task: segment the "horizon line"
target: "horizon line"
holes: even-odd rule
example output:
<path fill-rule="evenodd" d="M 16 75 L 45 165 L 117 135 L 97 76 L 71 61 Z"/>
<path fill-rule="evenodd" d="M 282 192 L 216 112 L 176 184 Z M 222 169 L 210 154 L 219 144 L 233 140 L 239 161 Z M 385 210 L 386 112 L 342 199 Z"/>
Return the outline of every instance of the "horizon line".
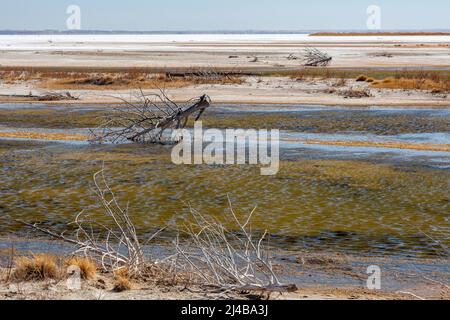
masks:
<path fill-rule="evenodd" d="M 281 34 L 285 33 L 290 34 L 301 34 L 321 32 L 338 32 L 342 33 L 351 32 L 378 33 L 401 32 L 449 32 L 450 28 L 446 29 L 434 28 L 432 29 L 386 29 L 378 30 L 356 29 L 296 29 L 283 29 L 275 30 L 253 29 L 231 30 L 150 30 L 106 30 L 98 29 L 72 30 L 50 29 L 30 30 L 24 29 L 20 30 L 14 29 L 1 29 L 0 34 L 7 34 L 11 33 L 16 34 L 49 34 L 53 33 L 62 34 L 77 34 L 100 33 L 111 34 L 115 33 L 130 34 L 243 34 L 247 33 L 268 34 Z"/>

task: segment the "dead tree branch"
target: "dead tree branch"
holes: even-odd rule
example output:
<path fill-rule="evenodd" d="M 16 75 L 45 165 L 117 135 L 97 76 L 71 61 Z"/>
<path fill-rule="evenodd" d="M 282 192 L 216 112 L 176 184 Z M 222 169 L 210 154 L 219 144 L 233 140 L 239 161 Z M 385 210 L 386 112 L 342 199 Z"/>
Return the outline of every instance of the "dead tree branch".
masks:
<path fill-rule="evenodd" d="M 303 66 L 316 67 L 324 67 L 328 66 L 331 62 L 333 58 L 326 53 L 317 49 L 318 48 L 305 48 L 303 54 Z"/>
<path fill-rule="evenodd" d="M 144 94 L 141 89 L 138 103 L 133 103 L 124 99 L 120 99 L 124 104 L 113 111 L 111 115 L 107 116 L 102 124 L 96 129 L 91 131 L 91 142 L 95 142 L 100 143 L 104 142 L 119 143 L 129 141 L 140 143 L 163 143 L 163 133 L 170 129 L 180 129 L 185 128 L 190 117 L 196 115 L 195 121 L 199 120 L 205 110 L 209 107 L 211 102 L 209 97 L 205 95 L 193 100 L 189 100 L 190 105 L 186 106 L 182 106 L 171 100 L 163 90 L 160 90 L 160 94 Z"/>
<path fill-rule="evenodd" d="M 267 230 L 259 237 L 255 237 L 251 231 L 250 222 L 255 211 L 254 209 L 243 223 L 239 220 L 230 203 L 231 222 L 238 227 L 238 233 L 229 231 L 222 223 L 211 217 L 207 217 L 192 208 L 190 211 L 193 219 L 192 223 L 186 225 L 185 233 L 188 237 L 188 245 L 184 246 L 180 244 L 178 238 L 175 244 L 178 255 L 177 260 L 179 268 L 194 274 L 207 286 L 224 290 L 251 291 L 272 291 L 283 292 L 296 290 L 295 285 L 285 285 L 281 283 L 274 270 L 266 243 L 268 242 L 269 236 Z"/>

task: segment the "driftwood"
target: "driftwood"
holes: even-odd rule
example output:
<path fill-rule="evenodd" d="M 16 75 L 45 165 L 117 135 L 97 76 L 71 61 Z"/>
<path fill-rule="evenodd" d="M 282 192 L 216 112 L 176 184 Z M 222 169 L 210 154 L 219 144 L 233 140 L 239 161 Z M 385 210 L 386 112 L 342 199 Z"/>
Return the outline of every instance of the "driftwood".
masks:
<path fill-rule="evenodd" d="M 185 107 L 179 105 L 172 100 L 161 89 L 160 94 L 144 94 L 141 90 L 140 101 L 134 104 L 121 98 L 125 105 L 115 109 L 111 115 L 107 116 L 105 120 L 98 128 L 91 131 L 91 142 L 107 142 L 118 143 L 128 141 L 139 143 L 164 143 L 163 135 L 166 130 L 173 129 L 181 129 L 185 128 L 190 117 L 196 114 L 195 121 L 199 120 L 203 113 L 210 105 L 210 99 L 206 94 L 194 100 L 191 100 L 191 104 Z"/>
<path fill-rule="evenodd" d="M 79 98 L 74 96 L 69 92 L 63 93 L 49 92 L 37 97 L 36 97 L 38 101 L 54 101 L 73 100 L 79 100 Z"/>
<path fill-rule="evenodd" d="M 268 243 L 270 238 L 267 231 L 258 236 L 251 232 L 251 220 L 255 210 L 250 213 L 243 222 L 239 220 L 231 205 L 229 198 L 230 214 L 228 222 L 237 226 L 237 232 L 232 232 L 221 222 L 210 216 L 205 216 L 191 207 L 192 222 L 186 224 L 184 232 L 188 239 L 186 244 L 180 244 L 178 238 L 175 244 L 177 252 L 176 262 L 178 269 L 195 275 L 205 285 L 219 290 L 238 291 L 277 292 L 292 292 L 298 290 L 294 284 L 285 284 L 281 282 L 276 273 L 273 266 Z"/>
<path fill-rule="evenodd" d="M 74 96 L 69 92 L 62 93 L 52 92 L 47 92 L 40 95 L 35 95 L 30 92 L 29 94 L 25 95 L 15 95 L 17 94 L 9 95 L 0 95 L 0 97 L 2 97 L 14 99 L 20 99 L 38 101 L 58 101 L 75 100 L 79 100 L 79 97 Z"/>
<path fill-rule="evenodd" d="M 227 79 L 231 80 L 235 77 L 239 77 L 245 74 L 239 71 L 222 71 L 211 68 L 209 69 L 200 69 L 192 70 L 181 72 L 173 71 L 164 73 L 168 79 L 175 78 L 191 78 L 195 79 L 216 80 Z"/>
<path fill-rule="evenodd" d="M 310 67 L 324 67 L 328 66 L 331 62 L 333 58 L 326 53 L 321 51 L 316 48 L 305 48 L 303 55 L 303 66 Z"/>

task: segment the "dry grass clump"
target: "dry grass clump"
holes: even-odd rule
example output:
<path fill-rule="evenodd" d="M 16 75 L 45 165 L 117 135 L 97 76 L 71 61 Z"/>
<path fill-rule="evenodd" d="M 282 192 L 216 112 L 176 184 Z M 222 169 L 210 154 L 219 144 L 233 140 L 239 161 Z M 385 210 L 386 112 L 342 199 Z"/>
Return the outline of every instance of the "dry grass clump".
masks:
<path fill-rule="evenodd" d="M 368 98 L 373 96 L 369 89 L 367 88 L 350 88 L 347 90 L 342 90 L 337 93 L 345 98 Z"/>
<path fill-rule="evenodd" d="M 65 265 L 68 266 L 75 266 L 79 268 L 81 278 L 85 280 L 89 280 L 95 278 L 95 277 L 97 273 L 97 266 L 93 261 L 88 258 L 84 257 L 75 256 L 70 258 L 65 261 Z"/>
<path fill-rule="evenodd" d="M 334 82 L 332 83 L 332 87 L 343 87 L 347 85 L 347 80 L 345 78 L 341 78 L 339 79 L 338 79 Z"/>
<path fill-rule="evenodd" d="M 370 77 L 365 75 L 361 75 L 356 78 L 357 83 L 358 82 L 368 82 L 370 83 L 375 81 L 376 80 L 372 77 Z"/>
<path fill-rule="evenodd" d="M 122 292 L 131 290 L 133 287 L 129 270 L 124 268 L 125 269 L 119 269 L 114 271 L 114 284 L 113 291 L 116 292 Z"/>
<path fill-rule="evenodd" d="M 357 77 L 356 81 L 359 82 L 364 82 L 366 81 L 368 77 L 365 75 L 361 75 Z"/>
<path fill-rule="evenodd" d="M 121 292 L 128 291 L 132 289 L 132 285 L 129 279 L 122 277 L 116 277 L 114 284 L 113 291 L 116 292 Z"/>
<path fill-rule="evenodd" d="M 33 254 L 29 257 L 20 257 L 16 259 L 15 264 L 15 268 L 12 276 L 14 280 L 19 281 L 38 281 L 50 279 L 56 279 L 61 276 L 58 265 L 56 256 L 47 254 Z"/>

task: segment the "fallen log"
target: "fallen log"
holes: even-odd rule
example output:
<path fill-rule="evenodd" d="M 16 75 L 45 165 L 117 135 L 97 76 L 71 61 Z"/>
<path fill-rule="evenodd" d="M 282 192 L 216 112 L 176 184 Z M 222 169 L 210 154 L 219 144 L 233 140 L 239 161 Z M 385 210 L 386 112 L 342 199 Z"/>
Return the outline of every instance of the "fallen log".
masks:
<path fill-rule="evenodd" d="M 126 105 L 115 109 L 111 115 L 107 116 L 105 120 L 98 128 L 91 131 L 91 137 L 90 141 L 100 143 L 105 142 L 118 143 L 128 141 L 139 143 L 166 143 L 171 141 L 163 141 L 163 135 L 166 130 L 173 129 L 181 129 L 185 128 L 191 116 L 197 114 L 194 121 L 198 121 L 206 109 L 210 106 L 211 100 L 206 94 L 190 102 L 193 104 L 186 106 L 180 106 L 169 98 L 162 90 L 160 94 L 150 94 L 146 95 L 140 90 L 141 94 L 139 103 L 134 103 L 121 99 Z"/>

